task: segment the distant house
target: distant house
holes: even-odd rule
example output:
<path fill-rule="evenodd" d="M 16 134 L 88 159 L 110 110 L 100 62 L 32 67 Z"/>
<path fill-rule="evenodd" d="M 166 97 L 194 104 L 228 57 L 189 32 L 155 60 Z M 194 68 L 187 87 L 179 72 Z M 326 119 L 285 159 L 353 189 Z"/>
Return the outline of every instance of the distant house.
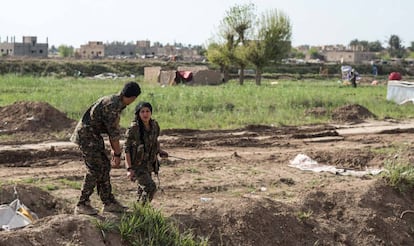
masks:
<path fill-rule="evenodd" d="M 351 64 L 358 64 L 370 62 L 370 61 L 375 59 L 377 53 L 373 52 L 353 51 L 325 51 L 323 53 L 326 62 L 346 63 Z"/>
<path fill-rule="evenodd" d="M 77 55 L 81 57 L 82 58 L 103 58 L 105 55 L 105 47 L 102 41 L 89 41 L 88 44 L 82 45 L 80 47 L 78 51 L 77 50 Z"/>
<path fill-rule="evenodd" d="M 184 83 L 190 85 L 217 85 L 223 83 L 223 77 L 221 73 L 217 71 L 210 70 L 205 66 L 192 66 L 188 67 L 178 67 L 177 70 L 164 70 L 160 67 L 144 67 L 144 81 L 151 83 L 158 83 L 162 85 L 174 85 Z"/>
<path fill-rule="evenodd" d="M 105 43 L 105 44 L 101 41 L 89 41 L 88 44 L 81 45 L 77 52 L 77 56 L 81 58 L 102 58 L 106 57 L 111 58 L 133 58 L 137 56 L 138 45 L 136 44 L 120 42 Z"/>
<path fill-rule="evenodd" d="M 114 43 L 105 44 L 104 47 L 104 53 L 105 57 L 116 58 L 132 58 L 136 57 L 137 51 L 137 45 L 129 43 L 125 44 L 126 43 L 116 42 L 112 42 Z"/>
<path fill-rule="evenodd" d="M 2 56 L 21 57 L 25 57 L 48 58 L 48 43 L 37 43 L 37 37 L 33 36 L 23 36 L 23 40 L 22 43 L 16 42 L 14 36 L 9 43 L 8 37 L 5 42 L 0 42 L 0 53 Z"/>

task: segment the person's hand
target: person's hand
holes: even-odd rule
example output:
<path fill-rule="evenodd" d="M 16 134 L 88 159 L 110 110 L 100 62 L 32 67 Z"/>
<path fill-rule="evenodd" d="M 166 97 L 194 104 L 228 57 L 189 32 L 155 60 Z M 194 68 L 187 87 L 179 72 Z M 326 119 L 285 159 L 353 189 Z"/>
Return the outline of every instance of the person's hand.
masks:
<path fill-rule="evenodd" d="M 134 182 L 136 179 L 135 174 L 133 170 L 129 170 L 131 171 L 127 171 L 127 177 L 130 181 Z"/>
<path fill-rule="evenodd" d="M 162 159 L 168 158 L 169 155 L 168 154 L 166 151 L 161 150 L 160 149 L 159 154 Z"/>
<path fill-rule="evenodd" d="M 121 157 L 117 155 L 113 155 L 112 158 L 111 163 L 113 168 L 120 168 L 121 161 Z"/>

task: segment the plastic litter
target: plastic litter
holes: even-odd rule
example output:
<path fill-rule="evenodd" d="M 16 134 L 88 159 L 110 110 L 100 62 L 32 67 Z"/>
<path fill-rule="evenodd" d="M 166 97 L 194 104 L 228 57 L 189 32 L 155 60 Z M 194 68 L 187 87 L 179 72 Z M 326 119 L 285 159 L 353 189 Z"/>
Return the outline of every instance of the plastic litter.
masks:
<path fill-rule="evenodd" d="M 202 197 L 199 199 L 203 202 L 208 202 L 212 200 L 213 198 L 206 197 Z"/>
<path fill-rule="evenodd" d="M 2 230 L 9 230 L 21 228 L 33 223 L 34 221 L 38 219 L 38 216 L 28 208 L 18 199 L 17 194 L 16 188 L 14 193 L 17 198 L 10 203 L 11 204 L 6 204 L 0 205 L 0 225 Z"/>

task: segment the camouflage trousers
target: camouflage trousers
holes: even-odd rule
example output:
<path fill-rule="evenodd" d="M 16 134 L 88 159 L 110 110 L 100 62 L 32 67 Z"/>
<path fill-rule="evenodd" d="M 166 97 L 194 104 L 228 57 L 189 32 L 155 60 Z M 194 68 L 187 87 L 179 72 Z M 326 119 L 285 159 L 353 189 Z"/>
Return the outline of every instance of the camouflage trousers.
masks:
<path fill-rule="evenodd" d="M 104 204 L 108 204 L 116 200 L 115 199 L 112 193 L 112 189 L 110 179 L 111 163 L 105 151 L 104 141 L 102 137 L 85 131 L 85 132 L 79 131 L 79 147 L 82 153 L 87 170 L 84 179 L 81 193 L 78 204 L 84 204 L 90 202 L 90 196 L 93 194 L 95 186 L 101 200 Z"/>
<path fill-rule="evenodd" d="M 151 173 L 145 170 L 135 170 L 135 175 L 137 179 L 138 185 L 137 196 L 138 194 L 137 201 L 142 203 L 144 204 L 148 202 L 151 202 L 154 197 L 156 192 L 157 192 L 157 188 L 156 184 L 152 178 Z"/>

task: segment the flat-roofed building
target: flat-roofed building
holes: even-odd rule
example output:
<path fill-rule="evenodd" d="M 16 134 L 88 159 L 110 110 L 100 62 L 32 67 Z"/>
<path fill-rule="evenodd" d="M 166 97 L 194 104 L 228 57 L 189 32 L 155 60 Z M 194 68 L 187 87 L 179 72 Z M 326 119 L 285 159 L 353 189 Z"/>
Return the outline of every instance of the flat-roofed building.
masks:
<path fill-rule="evenodd" d="M 37 43 L 37 37 L 33 36 L 23 36 L 23 42 L 19 43 L 15 41 L 15 37 L 12 37 L 10 43 L 7 37 L 6 42 L 0 42 L 0 53 L 2 56 L 21 57 L 25 57 L 48 58 L 48 43 Z"/>

